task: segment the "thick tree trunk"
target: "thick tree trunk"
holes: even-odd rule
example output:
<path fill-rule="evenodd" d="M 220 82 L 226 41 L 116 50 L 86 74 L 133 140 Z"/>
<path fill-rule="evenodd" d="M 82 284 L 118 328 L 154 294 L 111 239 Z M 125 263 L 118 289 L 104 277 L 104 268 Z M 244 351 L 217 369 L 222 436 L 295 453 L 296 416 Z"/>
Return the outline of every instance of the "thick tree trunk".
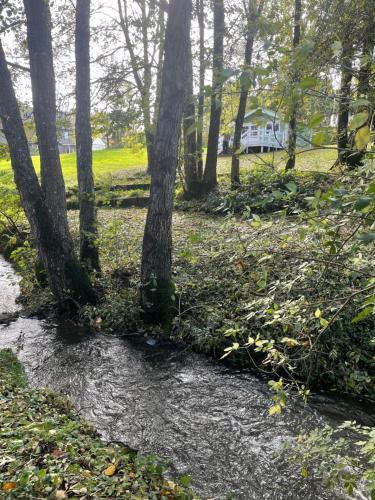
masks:
<path fill-rule="evenodd" d="M 61 308 L 74 306 L 78 303 L 82 304 L 96 300 L 87 276 L 80 266 L 74 254 L 69 240 L 62 238 L 52 218 L 51 213 L 46 204 L 44 195 L 37 178 L 32 162 L 22 120 L 2 46 L 0 41 L 0 114 L 4 133 L 8 143 L 11 157 L 11 162 L 16 184 L 35 242 L 43 263 L 51 289 L 57 302 Z"/>
<path fill-rule="evenodd" d="M 196 0 L 196 9 L 199 28 L 199 96 L 197 120 L 197 150 L 198 154 L 197 161 L 197 176 L 199 181 L 201 181 L 203 177 L 203 128 L 204 116 L 205 94 L 205 76 L 206 72 L 205 49 L 205 29 L 204 6 L 204 0 Z"/>
<path fill-rule="evenodd" d="M 91 109 L 90 86 L 90 0 L 77 0 L 76 11 L 76 41 L 75 45 L 76 59 L 76 134 L 77 156 L 80 220 L 80 255 L 81 261 L 89 269 L 100 270 L 97 240 L 97 226 L 95 202 L 95 193 L 92 163 L 92 143 L 90 113 Z"/>
<path fill-rule="evenodd" d="M 236 119 L 233 146 L 233 152 L 231 170 L 231 181 L 232 187 L 236 187 L 240 185 L 240 165 L 239 150 L 241 146 L 242 131 L 245 117 L 249 90 L 249 85 L 244 78 L 244 83 L 241 83 L 240 101 Z M 248 70 L 252 61 L 253 48 L 255 35 L 257 31 L 257 23 L 263 4 L 261 0 L 257 9 L 255 5 L 255 0 L 249 0 L 249 4 L 248 9 L 249 17 L 247 21 L 247 28 L 245 54 L 244 65 L 244 71 Z"/>
<path fill-rule="evenodd" d="M 70 238 L 67 218 L 65 186 L 61 168 L 56 127 L 56 104 L 55 77 L 53 65 L 52 45 L 50 21 L 50 14 L 48 4 L 45 0 L 24 0 L 27 22 L 27 37 L 29 52 L 34 114 L 40 159 L 41 184 L 47 205 L 57 229 L 63 238 Z"/>
<path fill-rule="evenodd" d="M 184 134 L 184 170 L 185 190 L 186 196 L 193 196 L 199 187 L 198 185 L 197 164 L 197 133 L 195 115 L 195 108 L 193 86 L 193 70 L 192 59 L 191 42 L 189 39 L 188 58 L 188 73 L 186 81 L 186 90 L 184 116 L 183 130 Z"/>
<path fill-rule="evenodd" d="M 224 0 L 213 0 L 214 18 L 214 36 L 213 59 L 213 81 L 212 86 L 211 109 L 207 154 L 204 176 L 204 183 L 207 190 L 214 188 L 217 183 L 217 166 L 218 146 L 221 122 L 222 104 L 223 74 L 224 31 L 225 30 L 224 7 Z"/>
<path fill-rule="evenodd" d="M 341 164 L 346 164 L 350 155 L 348 127 L 350 108 L 351 88 L 353 73 L 352 63 L 353 49 L 348 43 L 343 45 L 343 49 L 341 63 L 341 80 L 339 100 L 338 120 L 337 127 L 337 137 L 338 159 Z"/>
<path fill-rule="evenodd" d="M 191 9 L 191 0 L 171 0 L 165 38 L 165 55 L 162 80 L 160 105 L 155 144 L 155 162 L 151 174 L 151 182 L 150 203 L 146 223 L 143 243 L 141 276 L 142 282 L 142 304 L 145 312 L 149 319 L 156 322 L 163 322 L 169 319 L 173 312 L 174 298 L 174 291 L 171 266 L 172 262 L 172 215 L 176 173 L 178 157 L 178 147 L 185 96 L 185 88 L 188 71 L 187 63 L 188 59 L 188 44 L 190 33 Z"/>
<path fill-rule="evenodd" d="M 287 171 L 295 168 L 296 160 L 297 130 L 297 123 L 298 101 L 295 94 L 296 90 L 296 85 L 298 82 L 298 71 L 294 66 L 297 62 L 293 60 L 292 76 L 291 83 L 291 95 L 290 118 L 289 123 L 288 146 L 288 160 L 286 166 Z M 302 0 L 295 0 L 294 22 L 293 49 L 294 55 L 301 40 L 301 29 L 302 7 Z"/>

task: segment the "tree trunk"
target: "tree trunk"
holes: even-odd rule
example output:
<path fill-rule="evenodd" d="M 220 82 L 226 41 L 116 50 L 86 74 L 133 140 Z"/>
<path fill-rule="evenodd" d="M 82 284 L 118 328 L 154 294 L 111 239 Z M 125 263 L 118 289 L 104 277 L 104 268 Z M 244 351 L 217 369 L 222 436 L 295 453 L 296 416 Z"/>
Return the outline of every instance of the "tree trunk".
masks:
<path fill-rule="evenodd" d="M 62 238 L 52 218 L 51 213 L 46 204 L 44 194 L 40 186 L 33 166 L 22 120 L 2 46 L 0 40 L 0 113 L 4 133 L 8 143 L 11 157 L 11 162 L 17 188 L 38 250 L 42 260 L 53 295 L 61 308 L 69 307 L 95 301 L 95 296 L 87 277 L 74 254 L 69 240 Z"/>
<path fill-rule="evenodd" d="M 214 36 L 213 59 L 213 81 L 212 86 L 211 109 L 207 154 L 204 176 L 204 183 L 207 190 L 210 190 L 216 186 L 217 182 L 217 166 L 218 146 L 221 122 L 222 104 L 223 74 L 224 33 L 225 28 L 224 9 L 224 0 L 213 0 L 214 16 Z"/>
<path fill-rule="evenodd" d="M 289 157 L 286 166 L 287 171 L 295 168 L 296 158 L 297 132 L 297 122 L 298 102 L 295 94 L 296 90 L 296 85 L 298 81 L 298 70 L 295 68 L 296 62 L 294 57 L 293 62 L 291 86 L 291 103 L 289 127 L 288 142 L 288 155 Z M 302 7 L 302 0 L 295 0 L 294 22 L 293 47 L 294 56 L 301 40 L 301 29 Z"/>
<path fill-rule="evenodd" d="M 172 257 L 172 215 L 178 154 L 178 147 L 185 96 L 185 88 L 188 71 L 187 65 L 191 15 L 191 0 L 171 0 L 165 38 L 165 55 L 162 80 L 160 105 L 155 142 L 155 162 L 151 174 L 151 182 L 150 203 L 146 223 L 143 244 L 141 273 L 142 287 L 142 304 L 147 317 L 151 320 L 157 322 L 165 322 L 170 318 L 173 312 L 174 300 L 174 290 L 171 267 Z"/>
<path fill-rule="evenodd" d="M 50 20 L 50 14 L 48 4 L 45 0 L 24 0 L 27 22 L 27 37 L 29 52 L 34 114 L 40 159 L 41 184 L 47 206 L 58 231 L 63 238 L 70 239 L 67 217 L 65 186 L 61 168 L 56 126 L 56 98 Z"/>
<path fill-rule="evenodd" d="M 239 150 L 241 146 L 242 131 L 245 117 L 249 90 L 249 85 L 245 78 L 241 84 L 240 99 L 238 111 L 235 123 L 235 128 L 233 146 L 233 151 L 231 171 L 231 181 L 232 187 L 236 187 L 240 185 L 240 165 Z M 251 65 L 252 59 L 254 40 L 257 29 L 257 23 L 262 7 L 262 0 L 260 3 L 258 9 L 256 9 L 255 0 L 249 0 L 246 41 L 244 67 L 245 71 L 249 69 Z"/>
<path fill-rule="evenodd" d="M 365 5 L 366 26 L 365 31 L 362 50 L 362 62 L 359 73 L 358 86 L 358 97 L 363 97 L 368 98 L 370 89 L 370 80 L 372 69 L 375 40 L 375 5 L 373 0 L 366 0 Z"/>
<path fill-rule="evenodd" d="M 343 46 L 341 65 L 341 79 L 338 116 L 337 133 L 338 161 L 342 164 L 346 164 L 350 155 L 348 128 L 350 108 L 351 88 L 353 73 L 352 63 L 353 53 L 353 48 L 350 44 L 346 43 Z"/>
<path fill-rule="evenodd" d="M 100 270 L 97 240 L 97 226 L 95 202 L 95 193 L 92 163 L 92 140 L 90 114 L 91 108 L 90 85 L 90 0 L 77 0 L 76 11 L 76 42 L 75 46 L 76 58 L 76 137 L 78 182 L 80 217 L 80 255 L 81 261 L 89 269 Z"/>
<path fill-rule="evenodd" d="M 159 5 L 158 32 L 159 45 L 158 54 L 157 70 L 156 81 L 156 85 L 155 100 L 153 122 L 153 130 L 156 131 L 159 109 L 160 98 L 161 88 L 162 74 L 164 55 L 164 49 L 165 27 L 165 13 L 163 8 Z"/>
<path fill-rule="evenodd" d="M 197 122 L 197 150 L 198 154 L 197 161 L 197 176 L 199 181 L 201 181 L 203 177 L 203 129 L 204 115 L 205 93 L 204 89 L 205 85 L 206 61 L 205 60 L 205 29 L 204 6 L 204 0 L 196 0 L 196 7 L 199 29 L 199 96 Z"/>
<path fill-rule="evenodd" d="M 197 163 L 197 133 L 195 115 L 195 109 L 193 85 L 193 70 L 192 59 L 191 40 L 189 40 L 188 55 L 188 73 L 186 81 L 186 90 L 184 116 L 183 128 L 184 136 L 184 168 L 185 192 L 187 196 L 193 196 L 198 188 Z"/>

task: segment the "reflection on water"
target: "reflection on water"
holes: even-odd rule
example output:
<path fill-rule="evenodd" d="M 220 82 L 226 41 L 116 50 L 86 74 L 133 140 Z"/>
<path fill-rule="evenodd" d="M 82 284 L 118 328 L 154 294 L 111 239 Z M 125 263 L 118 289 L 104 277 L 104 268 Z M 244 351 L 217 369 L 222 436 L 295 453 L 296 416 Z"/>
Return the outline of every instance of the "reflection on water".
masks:
<path fill-rule="evenodd" d="M 120 441 L 144 453 L 154 453 L 169 459 L 170 471 L 174 474 L 192 476 L 194 485 L 204 498 L 224 498 L 225 492 L 231 492 L 234 499 L 341 499 L 338 493 L 327 492 L 318 482 L 301 480 L 298 471 L 274 456 L 282 441 L 303 431 L 325 423 L 324 408 L 335 407 L 335 418 L 349 418 L 350 404 L 317 397 L 319 410 L 303 406 L 299 401 L 291 402 L 282 417 L 270 418 L 267 414 L 270 397 L 266 383 L 249 374 L 234 373 L 195 354 L 181 356 L 171 348 L 148 345 L 140 340 L 124 340 L 119 338 L 93 334 L 76 328 L 70 323 L 54 326 L 35 319 L 20 318 L 8 326 L 0 328 L 0 348 L 5 346 L 17 349 L 20 360 L 24 363 L 31 385 L 48 386 L 69 396 L 81 415 L 93 423 L 106 441 Z M 17 287 L 11 287 L 13 299 L 17 293 Z M 6 307 L 13 307 L 8 295 Z M 362 415 L 371 420 L 370 413 Z M 4 308 L 0 297 L 0 310 Z M 0 269 L 4 264 L 0 259 Z"/>

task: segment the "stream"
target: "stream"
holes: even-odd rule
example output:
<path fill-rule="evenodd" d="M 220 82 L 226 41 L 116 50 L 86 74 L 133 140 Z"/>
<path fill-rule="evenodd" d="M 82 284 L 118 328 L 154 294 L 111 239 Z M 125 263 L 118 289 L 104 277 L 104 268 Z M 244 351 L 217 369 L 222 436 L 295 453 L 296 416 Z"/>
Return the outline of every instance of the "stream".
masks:
<path fill-rule="evenodd" d="M 284 440 L 327 423 L 335 424 L 350 419 L 369 425 L 375 425 L 375 409 L 356 402 L 330 396 L 316 396 L 308 407 L 298 400 L 290 400 L 286 410 L 279 417 L 268 417 L 271 396 L 266 382 L 249 373 L 230 370 L 197 354 L 187 353 L 182 354 L 173 348 L 150 345 L 144 340 L 133 337 L 123 338 L 90 333 L 69 323 L 53 324 L 34 318 L 23 317 L 20 310 L 20 316 L 7 324 L 0 325 L 0 348 L 12 348 L 24 366 L 31 386 L 49 387 L 68 396 L 81 416 L 92 423 L 105 441 L 120 441 L 143 454 L 150 453 L 158 455 L 168 462 L 168 472 L 176 476 L 191 475 L 192 485 L 204 499 L 224 499 L 229 492 L 233 499 L 260 500 L 338 499 L 346 497 L 341 493 L 329 491 L 318 481 L 301 479 L 298 468 L 274 455 Z M 0 256 L 0 314 L 17 312 L 18 279 L 10 265 Z"/>

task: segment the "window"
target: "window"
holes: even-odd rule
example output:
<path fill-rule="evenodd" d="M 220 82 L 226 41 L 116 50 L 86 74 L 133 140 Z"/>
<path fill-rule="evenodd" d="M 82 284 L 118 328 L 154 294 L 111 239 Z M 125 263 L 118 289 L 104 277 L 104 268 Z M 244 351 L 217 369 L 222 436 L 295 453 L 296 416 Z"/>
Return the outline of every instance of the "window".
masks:
<path fill-rule="evenodd" d="M 266 128 L 266 135 L 270 135 L 273 129 L 273 124 L 271 123 L 267 123 Z"/>
<path fill-rule="evenodd" d="M 258 126 L 256 125 L 251 125 L 250 130 L 251 130 L 250 133 L 251 136 L 257 136 L 258 134 Z"/>
<path fill-rule="evenodd" d="M 280 123 L 276 122 L 278 123 L 275 123 L 274 131 L 277 132 L 280 130 Z"/>
<path fill-rule="evenodd" d="M 249 129 L 249 128 L 248 126 L 244 126 L 242 129 L 242 136 L 245 136 L 247 133 Z"/>

